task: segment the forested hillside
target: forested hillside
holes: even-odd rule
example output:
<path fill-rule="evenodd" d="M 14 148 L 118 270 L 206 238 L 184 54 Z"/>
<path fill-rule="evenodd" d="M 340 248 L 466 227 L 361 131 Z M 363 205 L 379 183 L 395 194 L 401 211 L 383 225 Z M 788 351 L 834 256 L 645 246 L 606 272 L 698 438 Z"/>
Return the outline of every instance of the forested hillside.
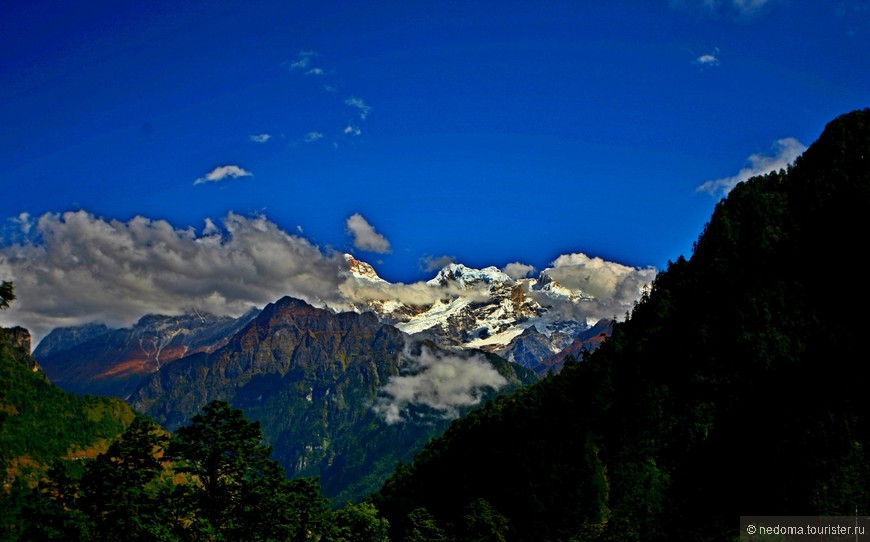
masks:
<path fill-rule="evenodd" d="M 598 351 L 538 384 L 497 400 L 454 424 L 448 432 L 390 480 L 374 499 L 400 540 L 424 525 L 458 537 L 475 527 L 506 540 L 735 540 L 741 514 L 824 515 L 867 513 L 870 508 L 870 426 L 870 396 L 862 379 L 867 319 L 859 310 L 860 276 L 850 273 L 870 237 L 865 215 L 870 200 L 870 109 L 836 118 L 788 171 L 774 172 L 739 185 L 717 207 L 688 260 L 680 258 L 657 277 L 650 291 Z"/>
<path fill-rule="evenodd" d="M 99 397 L 79 397 L 63 391 L 49 382 L 36 362 L 30 355 L 30 334 L 22 328 L 0 329 L 0 464 L 4 467 L 8 485 L 21 477 L 32 483 L 56 460 L 61 459 L 71 462 L 87 457 L 93 457 L 106 450 L 111 440 L 120 435 L 136 415 L 130 406 L 118 399 Z"/>

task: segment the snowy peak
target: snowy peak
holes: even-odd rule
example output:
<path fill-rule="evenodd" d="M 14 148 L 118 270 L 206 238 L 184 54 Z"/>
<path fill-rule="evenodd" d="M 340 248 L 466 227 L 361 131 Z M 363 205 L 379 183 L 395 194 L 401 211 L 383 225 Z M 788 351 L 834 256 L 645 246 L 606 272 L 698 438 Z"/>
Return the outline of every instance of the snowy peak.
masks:
<path fill-rule="evenodd" d="M 357 279 L 365 280 L 377 283 L 386 283 L 386 281 L 379 276 L 371 265 L 365 262 L 359 261 L 349 254 L 344 254 L 344 258 L 349 270 L 350 274 Z"/>
<path fill-rule="evenodd" d="M 452 263 L 442 268 L 432 280 L 411 284 L 392 284 L 379 277 L 372 266 L 347 254 L 345 260 L 347 267 L 344 291 L 349 294 L 350 308 L 357 312 L 373 312 L 383 321 L 409 334 L 430 339 L 440 345 L 487 350 L 529 366 L 535 366 L 544 358 L 552 355 L 571 343 L 577 335 L 590 327 L 586 321 L 579 321 L 568 315 L 584 313 L 580 305 L 595 300 L 587 293 L 564 286 L 543 270 L 537 278 L 515 279 L 495 266 L 477 269 L 458 263 Z"/>
<path fill-rule="evenodd" d="M 431 286 L 443 287 L 453 283 L 467 289 L 474 286 L 482 284 L 489 285 L 501 283 L 506 283 L 510 284 L 515 282 L 512 278 L 494 266 L 487 267 L 483 269 L 473 269 L 461 264 L 451 263 L 440 270 L 436 277 L 426 283 Z"/>
<path fill-rule="evenodd" d="M 530 289 L 534 291 L 540 292 L 552 298 L 559 298 L 573 301 L 577 301 L 585 299 L 592 299 L 592 297 L 582 291 L 576 291 L 565 287 L 546 272 L 542 272 L 537 280 L 529 280 Z"/>

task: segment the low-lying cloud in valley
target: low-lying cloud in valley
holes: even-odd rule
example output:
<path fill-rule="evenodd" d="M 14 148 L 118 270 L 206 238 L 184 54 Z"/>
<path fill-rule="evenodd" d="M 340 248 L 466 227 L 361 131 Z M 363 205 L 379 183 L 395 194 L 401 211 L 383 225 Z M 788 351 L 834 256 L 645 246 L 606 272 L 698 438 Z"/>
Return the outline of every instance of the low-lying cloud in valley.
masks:
<path fill-rule="evenodd" d="M 413 353 L 408 346 L 403 353 L 410 370 L 409 374 L 392 377 L 381 389 L 379 399 L 373 408 L 390 424 L 406 421 L 411 406 L 427 407 L 448 418 L 457 416 L 460 408 L 478 405 L 487 389 L 498 390 L 507 385 L 507 380 L 479 354 L 436 352 L 423 345 L 419 354 Z"/>

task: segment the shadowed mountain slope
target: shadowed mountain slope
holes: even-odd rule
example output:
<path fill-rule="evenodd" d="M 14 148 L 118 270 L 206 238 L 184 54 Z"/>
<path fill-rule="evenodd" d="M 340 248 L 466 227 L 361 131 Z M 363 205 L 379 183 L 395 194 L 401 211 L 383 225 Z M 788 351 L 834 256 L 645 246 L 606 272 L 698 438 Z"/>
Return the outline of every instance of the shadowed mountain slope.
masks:
<path fill-rule="evenodd" d="M 870 109 L 837 117 L 788 171 L 773 172 L 738 185 L 716 208 L 691 257 L 670 264 L 624 323 L 615 325 L 612 336 L 584 362 L 567 366 L 560 374 L 493 402 L 454 424 L 444 436 L 427 447 L 414 463 L 391 478 L 375 499 L 399 537 L 423 508 L 444 528 L 457 532 L 469 516 L 469 507 L 486 501 L 492 513 L 508 523 L 507 540 L 737 540 L 740 514 L 814 515 L 867 514 L 870 509 L 870 398 L 863 378 L 868 323 L 848 272 L 870 238 L 865 212 L 870 206 Z"/>

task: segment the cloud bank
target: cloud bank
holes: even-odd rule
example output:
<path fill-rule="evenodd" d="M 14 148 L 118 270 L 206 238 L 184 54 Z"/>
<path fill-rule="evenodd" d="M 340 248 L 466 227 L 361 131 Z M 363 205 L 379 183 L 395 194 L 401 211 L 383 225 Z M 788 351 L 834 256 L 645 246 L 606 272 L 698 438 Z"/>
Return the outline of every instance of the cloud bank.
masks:
<path fill-rule="evenodd" d="M 696 191 L 709 193 L 714 196 L 724 196 L 739 183 L 747 180 L 753 177 L 786 168 L 808 148 L 795 138 L 785 138 L 776 141 L 769 154 L 753 154 L 747 159 L 748 165 L 740 170 L 736 175 L 729 177 L 707 181 L 698 187 Z"/>
<path fill-rule="evenodd" d="M 24 225 L 16 243 L 0 247 L 0 276 L 13 281 L 18 300 L 0 318 L 29 328 L 37 341 L 52 328 L 97 321 L 116 326 L 130 325 L 145 313 L 178 314 L 191 307 L 222 315 L 239 315 L 253 306 L 262 306 L 286 294 L 320 305 L 338 301 L 339 271 L 344 265 L 340 255 L 328 255 L 304 238 L 288 234 L 264 217 L 249 218 L 231 213 L 223 220 L 221 228 L 209 219 L 200 234 L 192 228 L 177 229 L 165 221 L 136 217 L 127 222 L 104 219 L 83 211 L 58 214 L 45 214 L 34 224 Z"/>
<path fill-rule="evenodd" d="M 478 405 L 487 389 L 497 390 L 507 385 L 507 380 L 479 354 L 451 353 L 436 352 L 423 345 L 419 354 L 414 354 L 407 346 L 403 354 L 410 370 L 409 374 L 391 377 L 387 384 L 380 389 L 380 396 L 373 408 L 389 425 L 408 420 L 412 406 L 427 407 L 436 411 L 446 418 L 458 417 L 459 408 Z"/>

